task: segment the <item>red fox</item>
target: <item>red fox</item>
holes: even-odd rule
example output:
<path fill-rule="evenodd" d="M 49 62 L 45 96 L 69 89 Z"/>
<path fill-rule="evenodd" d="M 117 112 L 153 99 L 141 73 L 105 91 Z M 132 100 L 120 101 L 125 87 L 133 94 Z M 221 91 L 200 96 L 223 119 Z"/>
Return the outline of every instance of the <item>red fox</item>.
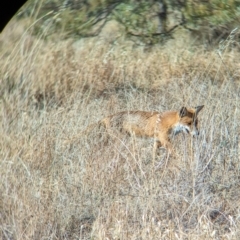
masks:
<path fill-rule="evenodd" d="M 170 154 L 172 151 L 172 145 L 170 142 L 170 135 L 175 135 L 181 132 L 187 133 L 195 136 L 199 134 L 198 127 L 197 129 L 198 121 L 198 114 L 204 106 L 199 106 L 192 108 L 182 107 L 180 111 L 169 111 L 161 113 L 157 112 L 137 111 L 125 111 L 114 114 L 107 117 L 99 121 L 98 123 L 90 125 L 87 130 L 91 129 L 97 125 L 103 125 L 107 130 L 112 129 L 117 129 L 122 132 L 126 132 L 133 135 L 144 137 L 151 137 L 155 139 L 154 148 L 156 151 L 157 147 L 163 147 L 167 149 Z"/>

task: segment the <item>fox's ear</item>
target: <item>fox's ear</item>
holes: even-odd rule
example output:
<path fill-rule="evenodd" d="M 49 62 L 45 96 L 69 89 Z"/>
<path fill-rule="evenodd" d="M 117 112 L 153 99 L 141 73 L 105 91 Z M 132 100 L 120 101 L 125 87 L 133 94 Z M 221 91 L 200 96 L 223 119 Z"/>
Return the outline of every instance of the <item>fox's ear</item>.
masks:
<path fill-rule="evenodd" d="M 187 111 L 188 112 L 186 107 L 182 107 L 179 113 L 179 115 L 181 118 L 187 115 Z"/>
<path fill-rule="evenodd" d="M 200 106 L 195 107 L 196 111 L 195 112 L 196 115 L 201 111 L 204 106 L 204 105 Z"/>

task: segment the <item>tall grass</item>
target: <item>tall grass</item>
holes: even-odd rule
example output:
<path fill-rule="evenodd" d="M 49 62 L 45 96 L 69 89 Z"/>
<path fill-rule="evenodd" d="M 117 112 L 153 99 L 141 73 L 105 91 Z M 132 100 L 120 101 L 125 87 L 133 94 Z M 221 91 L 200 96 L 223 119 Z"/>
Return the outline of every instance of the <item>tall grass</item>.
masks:
<path fill-rule="evenodd" d="M 239 51 L 232 35 L 218 50 L 207 51 L 200 47 L 177 48 L 175 44 L 145 50 L 139 47 L 135 48 L 123 43 L 114 45 L 107 44 L 99 40 L 83 40 L 76 43 L 69 41 L 46 41 L 41 38 L 32 37 L 28 31 L 13 37 L 20 25 L 12 23 L 13 33 L 9 27 L 0 37 L 1 46 L 0 69 L 1 78 L 0 127 L 0 177 L 0 239 L 239 239 L 240 218 L 239 201 L 240 196 L 239 127 Z M 206 105 L 199 115 L 201 134 L 196 140 L 181 134 L 172 139 L 176 153 L 167 162 L 165 150 L 160 149 L 157 158 L 153 163 L 152 154 L 153 141 L 147 139 L 133 138 L 125 136 L 105 136 L 94 130 L 88 135 L 79 136 L 82 130 L 103 117 L 122 110 L 179 110 L 183 106 L 196 106 Z"/>

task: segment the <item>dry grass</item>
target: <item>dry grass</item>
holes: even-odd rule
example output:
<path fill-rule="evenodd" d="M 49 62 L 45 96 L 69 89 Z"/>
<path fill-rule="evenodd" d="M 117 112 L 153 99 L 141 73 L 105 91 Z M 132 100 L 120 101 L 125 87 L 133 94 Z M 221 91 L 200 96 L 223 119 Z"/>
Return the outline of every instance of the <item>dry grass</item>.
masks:
<path fill-rule="evenodd" d="M 240 239 L 240 217 L 239 200 L 240 196 L 239 127 L 240 114 L 239 107 L 239 52 L 233 38 L 226 41 L 223 45 L 227 49 L 220 49 L 220 55 L 214 51 L 206 51 L 200 47 L 177 48 L 174 44 L 165 48 L 155 47 L 151 49 L 135 48 L 128 44 L 108 45 L 101 41 L 85 40 L 75 43 L 68 41 L 47 41 L 33 37 L 28 32 L 12 35 L 20 27 L 12 22 L 12 27 L 5 30 L 1 36 L 0 80 L 1 84 L 0 120 L 0 177 L 0 239 L 7 239 Z M 79 137 L 71 145 L 66 142 L 78 135 L 88 125 L 113 112 L 129 109 L 165 111 L 171 109 L 179 109 L 183 106 L 193 106 L 205 104 L 200 116 L 201 134 L 199 138 L 192 140 L 181 135 L 172 140 L 177 154 L 166 161 L 165 150 L 160 150 L 157 160 L 153 162 L 151 153 L 153 145 L 151 140 L 118 136 L 107 137 L 95 130 L 88 135 Z"/>

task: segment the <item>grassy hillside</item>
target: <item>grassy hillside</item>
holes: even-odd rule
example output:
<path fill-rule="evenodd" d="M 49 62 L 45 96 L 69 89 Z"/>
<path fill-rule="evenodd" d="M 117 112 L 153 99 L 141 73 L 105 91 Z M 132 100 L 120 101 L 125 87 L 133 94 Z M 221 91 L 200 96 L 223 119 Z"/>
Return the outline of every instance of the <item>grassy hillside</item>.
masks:
<path fill-rule="evenodd" d="M 120 41 L 113 45 L 101 38 L 80 40 L 76 43 L 71 40 L 61 41 L 56 35 L 46 41 L 41 37 L 31 36 L 31 28 L 26 28 L 26 23 L 13 21 L 0 36 L 0 177 L 0 239 L 213 239 L 240 239 L 240 210 L 239 206 L 240 190 L 239 127 L 240 117 L 239 104 L 240 100 L 239 89 L 239 48 L 234 33 L 216 49 L 208 50 L 185 39 L 177 41 L 169 41 L 167 45 L 148 48 L 134 47 L 131 42 Z M 181 134 L 172 139 L 176 153 L 167 162 L 165 149 L 159 150 L 157 159 L 153 162 L 152 155 L 153 141 L 146 139 L 133 138 L 125 136 L 107 136 L 94 130 L 88 136 L 80 134 L 88 125 L 97 121 L 103 117 L 121 110 L 179 110 L 183 106 L 196 106 L 206 105 L 199 115 L 201 134 L 197 140 Z"/>

